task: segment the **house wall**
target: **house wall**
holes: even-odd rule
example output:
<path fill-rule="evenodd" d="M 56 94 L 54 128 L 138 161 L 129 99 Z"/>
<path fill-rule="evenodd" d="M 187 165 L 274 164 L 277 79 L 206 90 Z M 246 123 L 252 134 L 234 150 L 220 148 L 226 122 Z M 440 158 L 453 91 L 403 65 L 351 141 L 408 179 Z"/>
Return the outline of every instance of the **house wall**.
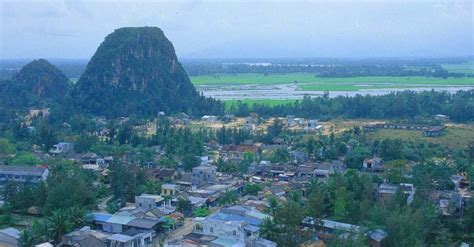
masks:
<path fill-rule="evenodd" d="M 195 185 L 199 185 L 204 184 L 208 182 L 212 182 L 215 181 L 215 172 L 216 172 L 215 168 L 211 167 L 207 168 L 209 169 L 193 169 L 192 176 L 192 183 Z"/>
<path fill-rule="evenodd" d="M 119 233 L 123 232 L 123 226 L 120 224 L 111 224 L 111 227 L 112 233 Z"/>
<path fill-rule="evenodd" d="M 109 247 L 133 247 L 133 242 L 131 241 L 125 243 L 114 241 L 110 241 Z"/>
<path fill-rule="evenodd" d="M 156 199 L 150 198 L 146 198 L 138 196 L 136 196 L 135 199 L 135 205 L 138 209 L 139 208 L 146 210 L 150 210 L 153 209 L 157 207 L 155 200 Z"/>
<path fill-rule="evenodd" d="M 178 194 L 178 191 L 176 190 L 170 189 L 166 189 L 162 188 L 161 193 L 161 194 L 173 196 Z"/>
<path fill-rule="evenodd" d="M 102 230 L 105 232 L 112 232 L 112 224 L 108 223 L 101 223 L 102 227 Z"/>

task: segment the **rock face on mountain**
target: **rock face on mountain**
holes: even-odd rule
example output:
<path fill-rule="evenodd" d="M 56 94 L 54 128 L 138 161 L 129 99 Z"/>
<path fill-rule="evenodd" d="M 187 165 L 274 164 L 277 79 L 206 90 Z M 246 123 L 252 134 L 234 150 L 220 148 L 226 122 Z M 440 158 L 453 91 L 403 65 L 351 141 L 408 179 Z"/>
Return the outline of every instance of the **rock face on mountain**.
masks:
<path fill-rule="evenodd" d="M 165 36 L 161 29 L 154 27 L 128 27 L 117 29 L 106 37 L 88 64 L 86 70 L 77 83 L 73 96 L 83 110 L 90 113 L 102 115 L 110 117 L 125 116 L 133 114 L 140 115 L 156 115 L 159 111 L 172 112 L 182 111 L 187 112 L 204 105 L 205 99 L 198 94 L 177 58 L 173 45 Z"/>
<path fill-rule="evenodd" d="M 24 66 L 13 78 L 13 80 L 22 86 L 27 91 L 40 99 L 60 99 L 67 95 L 70 86 L 68 78 L 56 67 L 44 59 L 39 59 L 31 62 Z"/>

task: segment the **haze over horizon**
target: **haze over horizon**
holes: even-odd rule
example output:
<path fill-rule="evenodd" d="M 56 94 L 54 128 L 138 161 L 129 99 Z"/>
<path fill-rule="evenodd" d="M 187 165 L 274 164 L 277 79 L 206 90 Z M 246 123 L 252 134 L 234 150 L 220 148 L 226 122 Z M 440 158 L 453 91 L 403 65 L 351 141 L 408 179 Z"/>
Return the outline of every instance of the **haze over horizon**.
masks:
<path fill-rule="evenodd" d="M 254 3 L 246 1 L 232 2 L 189 1 L 168 2 L 156 1 L 151 2 L 143 1 L 16 1 L 8 0 L 0 2 L 0 59 L 38 58 L 64 58 L 89 59 L 107 34 L 118 28 L 126 26 L 156 26 L 161 28 L 174 45 L 179 58 L 252 58 L 369 57 L 449 57 L 474 55 L 473 1 L 403 1 L 391 2 L 387 0 L 373 1 L 337 1 L 333 2 L 313 1 L 303 1 L 292 3 L 283 1 Z"/>

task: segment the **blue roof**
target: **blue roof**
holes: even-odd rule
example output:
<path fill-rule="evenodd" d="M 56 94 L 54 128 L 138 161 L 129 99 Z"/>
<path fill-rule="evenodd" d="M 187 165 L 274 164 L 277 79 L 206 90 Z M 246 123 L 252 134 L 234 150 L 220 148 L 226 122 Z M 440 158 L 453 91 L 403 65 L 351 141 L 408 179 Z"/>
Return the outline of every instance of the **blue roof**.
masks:
<path fill-rule="evenodd" d="M 112 216 L 111 214 L 101 213 L 92 213 L 87 216 L 88 217 L 90 217 L 93 221 L 106 222 L 108 221 L 106 220 L 109 220 Z"/>
<path fill-rule="evenodd" d="M 262 221 L 251 217 L 241 216 L 237 215 L 227 214 L 219 212 L 209 217 L 212 219 L 224 221 L 243 221 L 251 225 L 255 225 L 256 226 L 260 225 Z"/>

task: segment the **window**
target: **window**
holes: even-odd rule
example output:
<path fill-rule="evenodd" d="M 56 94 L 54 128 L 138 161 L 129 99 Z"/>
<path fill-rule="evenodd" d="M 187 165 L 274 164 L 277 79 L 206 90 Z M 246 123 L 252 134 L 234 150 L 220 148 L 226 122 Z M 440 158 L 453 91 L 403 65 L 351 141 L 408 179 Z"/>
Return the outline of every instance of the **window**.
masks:
<path fill-rule="evenodd" d="M 213 227 L 210 227 L 210 232 L 213 233 Z"/>
<path fill-rule="evenodd" d="M 140 208 L 142 205 L 142 203 L 139 203 Z"/>
<path fill-rule="evenodd" d="M 233 234 L 235 237 L 236 235 L 236 231 L 234 229 Z"/>

